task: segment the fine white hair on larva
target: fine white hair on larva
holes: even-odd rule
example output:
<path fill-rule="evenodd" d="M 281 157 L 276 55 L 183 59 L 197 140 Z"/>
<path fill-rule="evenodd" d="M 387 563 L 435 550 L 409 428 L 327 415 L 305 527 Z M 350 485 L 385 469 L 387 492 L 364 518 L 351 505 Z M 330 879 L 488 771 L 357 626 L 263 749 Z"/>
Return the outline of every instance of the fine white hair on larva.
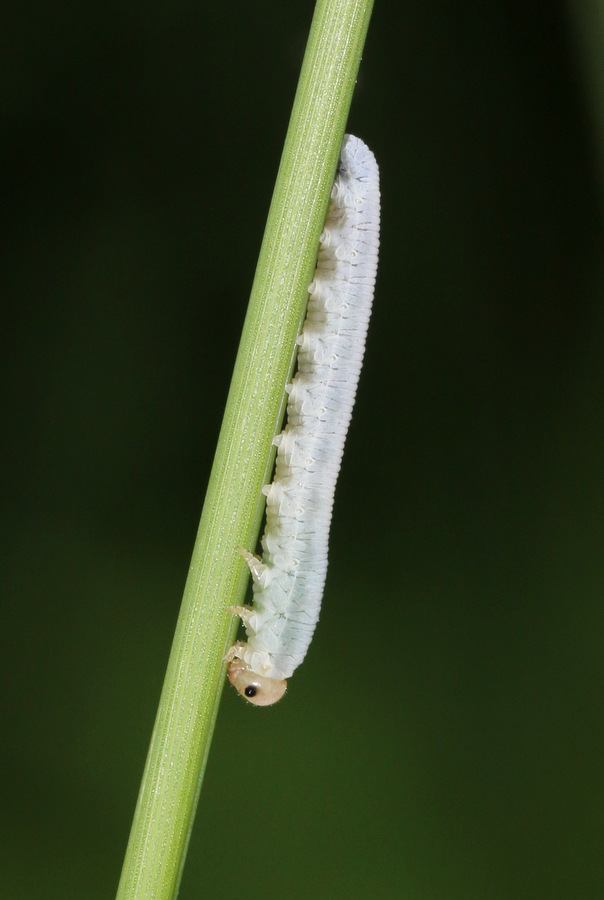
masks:
<path fill-rule="evenodd" d="M 287 680 L 304 659 L 318 621 L 327 570 L 328 543 L 335 489 L 362 364 L 375 284 L 379 243 L 380 206 L 379 173 L 374 155 L 360 139 L 346 134 L 321 239 L 315 276 L 310 286 L 306 320 L 298 340 L 297 371 L 288 391 L 287 422 L 283 432 L 274 439 L 277 453 L 274 481 L 263 489 L 266 496 L 266 526 L 262 541 L 263 559 L 240 549 L 250 568 L 253 581 L 253 606 L 232 608 L 246 626 L 247 642 L 236 642 L 227 655 L 229 681 L 254 705 L 269 705 L 282 698 Z"/>

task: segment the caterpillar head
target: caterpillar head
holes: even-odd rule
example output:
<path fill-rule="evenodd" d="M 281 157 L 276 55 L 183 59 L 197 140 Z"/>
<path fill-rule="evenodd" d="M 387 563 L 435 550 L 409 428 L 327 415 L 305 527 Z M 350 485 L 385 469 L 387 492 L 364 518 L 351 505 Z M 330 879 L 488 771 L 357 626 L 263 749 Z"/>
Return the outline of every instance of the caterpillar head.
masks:
<path fill-rule="evenodd" d="M 256 706 L 267 706 L 273 704 L 282 698 L 286 690 L 287 684 L 286 680 L 278 680 L 255 674 L 242 660 L 236 659 L 230 663 L 227 672 L 228 678 L 240 695 Z"/>

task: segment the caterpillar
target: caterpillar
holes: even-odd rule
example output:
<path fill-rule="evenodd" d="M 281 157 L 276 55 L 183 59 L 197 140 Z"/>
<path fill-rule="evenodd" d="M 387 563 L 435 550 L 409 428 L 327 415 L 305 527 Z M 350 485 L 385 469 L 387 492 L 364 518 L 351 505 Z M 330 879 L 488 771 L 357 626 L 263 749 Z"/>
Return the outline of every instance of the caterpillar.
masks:
<path fill-rule="evenodd" d="M 318 621 L 327 570 L 328 544 L 335 490 L 362 364 L 375 284 L 379 243 L 380 201 L 378 168 L 374 155 L 360 139 L 346 134 L 321 239 L 314 279 L 309 288 L 308 311 L 298 342 L 297 371 L 288 391 L 287 423 L 282 433 L 273 439 L 277 449 L 274 482 L 262 489 L 266 497 L 266 527 L 261 541 L 263 559 L 239 548 L 250 569 L 253 582 L 253 605 L 232 608 L 246 626 L 247 642 L 236 642 L 227 655 L 228 678 L 241 695 L 257 706 L 271 705 L 284 695 L 289 678 L 304 659 Z"/>

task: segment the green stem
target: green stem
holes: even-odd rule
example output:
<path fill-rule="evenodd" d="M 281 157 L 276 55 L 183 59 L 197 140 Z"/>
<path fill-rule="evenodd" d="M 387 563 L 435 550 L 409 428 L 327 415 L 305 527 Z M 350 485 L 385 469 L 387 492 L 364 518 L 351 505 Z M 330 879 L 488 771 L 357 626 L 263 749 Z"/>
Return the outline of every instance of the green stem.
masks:
<path fill-rule="evenodd" d="M 284 387 L 292 371 L 296 337 L 302 321 L 326 209 L 368 25 L 373 0 L 318 0 L 316 7 L 252 291 L 215 458 L 184 594 L 119 886 L 116 900 L 171 900 L 177 893 L 224 680 L 224 655 L 234 639 L 236 622 L 227 607 L 242 603 L 248 580 L 247 568 L 235 547 L 255 548 L 263 509 L 261 488 L 269 479 L 273 458 L 272 439 L 280 426 L 284 409 Z"/>

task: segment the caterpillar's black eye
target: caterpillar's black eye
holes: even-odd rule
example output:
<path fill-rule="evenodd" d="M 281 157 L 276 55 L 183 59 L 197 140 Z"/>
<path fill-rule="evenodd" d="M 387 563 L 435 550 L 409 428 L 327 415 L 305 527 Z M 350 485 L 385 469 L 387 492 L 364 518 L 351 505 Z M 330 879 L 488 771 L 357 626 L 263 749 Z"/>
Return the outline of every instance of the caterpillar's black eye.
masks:
<path fill-rule="evenodd" d="M 245 689 L 244 693 L 247 698 L 252 698 L 256 696 L 258 691 L 257 690 L 256 686 L 252 685 L 248 685 Z"/>

